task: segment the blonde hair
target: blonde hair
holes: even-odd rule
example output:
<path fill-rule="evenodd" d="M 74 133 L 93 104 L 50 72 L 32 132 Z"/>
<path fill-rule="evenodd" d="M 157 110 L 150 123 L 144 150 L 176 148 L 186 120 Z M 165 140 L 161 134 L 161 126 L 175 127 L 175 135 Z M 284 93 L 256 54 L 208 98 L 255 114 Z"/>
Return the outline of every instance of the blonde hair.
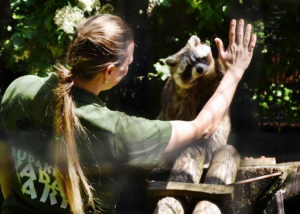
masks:
<path fill-rule="evenodd" d="M 79 78 L 90 79 L 102 72 L 111 64 L 120 65 L 126 60 L 127 56 L 126 52 L 130 44 L 133 40 L 133 35 L 131 30 L 125 22 L 119 17 L 111 15 L 98 15 L 89 18 L 79 25 L 68 50 L 67 63 L 71 68 L 67 68 L 61 65 L 57 66 L 58 70 L 58 85 L 54 92 L 57 100 L 57 104 L 54 119 L 56 140 L 55 141 L 55 164 L 63 184 L 67 199 L 69 203 L 72 213 L 78 214 L 82 214 L 87 207 L 92 208 L 96 210 L 92 189 L 81 168 L 76 145 L 77 139 L 83 139 L 86 134 L 84 129 L 75 113 L 76 106 L 72 96 L 72 88 L 74 84 L 74 78 Z M 83 201 L 87 201 L 85 205 Z"/>

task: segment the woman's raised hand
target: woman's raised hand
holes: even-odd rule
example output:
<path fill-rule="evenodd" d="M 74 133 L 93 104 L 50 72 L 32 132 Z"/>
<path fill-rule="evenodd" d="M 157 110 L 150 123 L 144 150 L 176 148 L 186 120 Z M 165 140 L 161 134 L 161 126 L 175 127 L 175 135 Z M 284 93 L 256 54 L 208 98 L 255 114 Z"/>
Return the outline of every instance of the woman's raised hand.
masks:
<path fill-rule="evenodd" d="M 246 31 L 244 35 L 244 19 L 239 20 L 237 34 L 236 33 L 236 20 L 233 19 L 230 24 L 229 37 L 229 44 L 227 50 L 225 51 L 223 43 L 218 37 L 215 40 L 219 53 L 219 57 L 224 66 L 227 71 L 233 72 L 237 77 L 241 78 L 244 72 L 249 65 L 252 58 L 253 52 L 256 42 L 256 36 L 254 33 L 251 37 L 251 26 L 249 23 L 246 27 Z"/>

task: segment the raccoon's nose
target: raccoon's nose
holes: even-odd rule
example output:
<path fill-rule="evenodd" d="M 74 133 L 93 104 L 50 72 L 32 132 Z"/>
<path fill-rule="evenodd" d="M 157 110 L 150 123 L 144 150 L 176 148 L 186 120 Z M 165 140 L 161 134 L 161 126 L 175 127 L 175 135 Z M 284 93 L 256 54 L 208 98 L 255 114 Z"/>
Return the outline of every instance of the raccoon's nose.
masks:
<path fill-rule="evenodd" d="M 199 66 L 197 66 L 196 69 L 197 73 L 201 74 L 203 71 L 203 67 Z"/>

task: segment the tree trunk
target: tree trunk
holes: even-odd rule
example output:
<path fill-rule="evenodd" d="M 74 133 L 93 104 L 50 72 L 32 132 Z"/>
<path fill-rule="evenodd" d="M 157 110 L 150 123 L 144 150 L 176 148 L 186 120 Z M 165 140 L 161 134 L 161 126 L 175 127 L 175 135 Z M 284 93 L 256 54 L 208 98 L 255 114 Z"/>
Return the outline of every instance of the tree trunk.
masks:
<path fill-rule="evenodd" d="M 240 163 L 241 159 L 239 154 L 234 147 L 229 145 L 225 145 L 218 148 L 214 151 L 212 159 L 204 181 L 204 183 L 211 184 L 217 184 L 224 185 L 233 183 L 235 180 Z M 222 213 L 218 205 L 213 202 L 207 201 L 199 201 L 195 207 L 193 214 L 203 213 L 206 214 L 218 214 Z"/>
<path fill-rule="evenodd" d="M 199 184 L 202 174 L 202 170 L 205 157 L 205 154 L 203 149 L 197 146 L 193 146 L 195 147 L 190 147 L 184 150 L 181 154 L 176 160 L 169 177 L 168 182 L 174 182 L 195 183 Z M 187 209 L 188 203 L 185 198 L 179 197 L 166 197 L 159 201 L 156 208 L 154 212 L 156 214 L 183 214 L 185 209 Z"/>

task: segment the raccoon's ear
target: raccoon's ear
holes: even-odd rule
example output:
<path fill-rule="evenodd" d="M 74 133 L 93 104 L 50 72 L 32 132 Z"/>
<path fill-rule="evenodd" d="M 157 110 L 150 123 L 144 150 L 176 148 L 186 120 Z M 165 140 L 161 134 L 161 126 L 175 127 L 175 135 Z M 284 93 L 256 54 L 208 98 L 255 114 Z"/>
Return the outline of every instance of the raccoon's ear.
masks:
<path fill-rule="evenodd" d="M 175 57 L 171 56 L 167 58 L 166 57 L 165 62 L 166 64 L 171 67 L 175 66 L 178 62 L 178 61 Z"/>
<path fill-rule="evenodd" d="M 194 35 L 192 36 L 191 37 L 188 41 L 188 45 L 192 48 L 197 46 L 201 44 L 200 38 Z"/>

